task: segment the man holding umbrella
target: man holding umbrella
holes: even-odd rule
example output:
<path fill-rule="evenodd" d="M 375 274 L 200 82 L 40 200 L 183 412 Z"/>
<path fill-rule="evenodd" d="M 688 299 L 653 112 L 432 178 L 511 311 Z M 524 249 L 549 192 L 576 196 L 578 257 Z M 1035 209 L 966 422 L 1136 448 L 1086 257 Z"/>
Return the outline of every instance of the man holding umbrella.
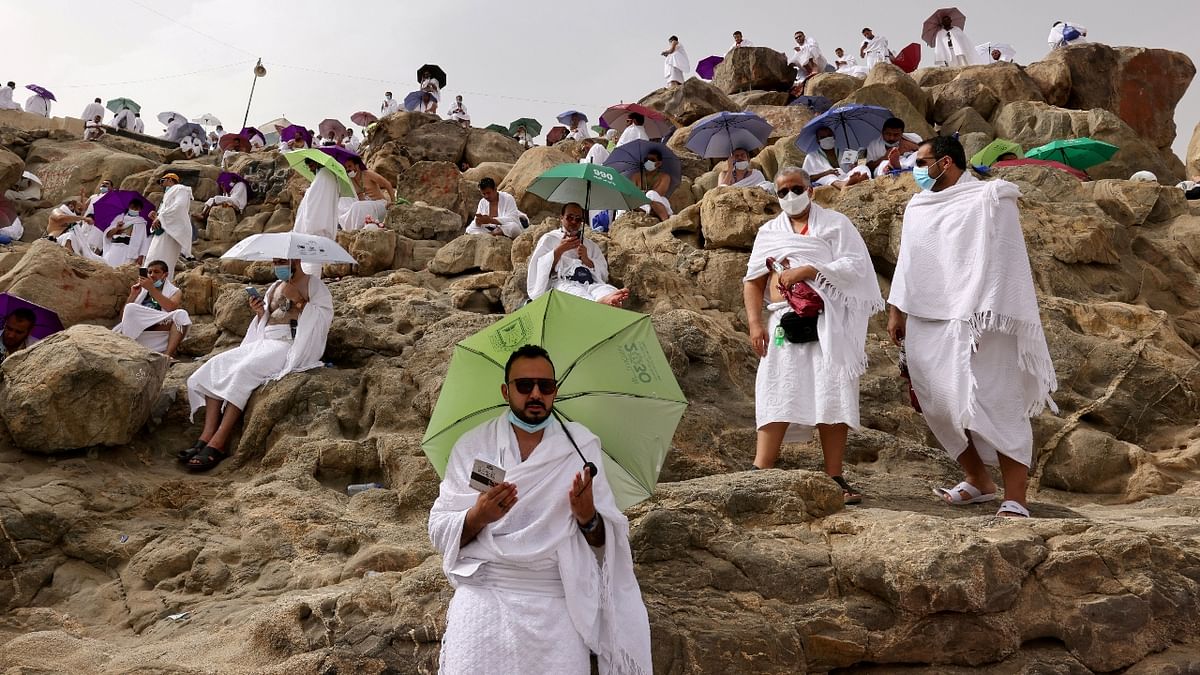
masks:
<path fill-rule="evenodd" d="M 927 19 L 923 27 L 923 36 L 928 44 L 935 49 L 935 66 L 964 66 L 977 64 L 979 60 L 975 46 L 964 33 L 965 17 L 959 10 L 953 8 L 939 11 Z"/>
<path fill-rule="evenodd" d="M 24 307 L 17 307 L 4 318 L 2 340 L 0 340 L 0 362 L 12 354 L 31 345 L 35 341 L 31 334 L 36 322 L 36 316 L 32 309 Z"/>
<path fill-rule="evenodd" d="M 583 223 L 585 218 L 583 208 L 577 203 L 563 204 L 561 215 L 561 228 L 544 234 L 539 240 L 529 259 L 527 278 L 527 291 L 530 299 L 535 299 L 552 288 L 616 307 L 621 306 L 629 296 L 629 289 L 618 289 L 608 283 L 608 265 L 598 244 L 586 238 Z"/>
<path fill-rule="evenodd" d="M 589 651 L 597 655 L 600 673 L 651 673 L 652 666 L 648 617 L 633 570 L 627 519 L 619 510 L 606 474 L 599 438 L 579 422 L 561 423 L 553 412 L 558 383 L 551 358 L 544 348 L 525 344 L 508 357 L 500 390 L 508 409 L 506 414 L 465 433 L 454 445 L 429 521 L 430 540 L 443 556 L 443 569 L 455 592 L 448 609 L 439 666 L 443 673 L 589 673 Z M 586 462 L 584 471 L 576 472 L 580 455 Z"/>

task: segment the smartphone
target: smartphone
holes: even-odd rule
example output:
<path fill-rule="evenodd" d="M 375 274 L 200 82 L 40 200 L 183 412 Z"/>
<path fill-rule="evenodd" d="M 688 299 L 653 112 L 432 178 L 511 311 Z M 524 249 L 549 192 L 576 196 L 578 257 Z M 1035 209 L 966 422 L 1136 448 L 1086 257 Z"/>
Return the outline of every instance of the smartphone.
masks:
<path fill-rule="evenodd" d="M 138 267 L 138 273 L 139 277 L 144 278 L 148 278 L 148 268 L 144 267 Z"/>
<path fill-rule="evenodd" d="M 249 297 L 255 299 L 262 299 L 257 289 L 251 286 L 247 286 L 244 290 Z"/>

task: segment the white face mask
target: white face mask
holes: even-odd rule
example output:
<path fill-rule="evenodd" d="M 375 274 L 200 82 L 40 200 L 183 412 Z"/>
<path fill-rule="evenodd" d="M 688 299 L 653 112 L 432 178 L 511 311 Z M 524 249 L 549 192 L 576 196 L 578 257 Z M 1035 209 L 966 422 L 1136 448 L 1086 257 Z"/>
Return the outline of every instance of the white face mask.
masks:
<path fill-rule="evenodd" d="M 652 160 L 646 159 L 643 165 L 646 171 L 654 171 L 656 168 L 656 163 Z"/>
<path fill-rule="evenodd" d="M 357 171 L 348 171 L 347 174 L 350 178 L 353 178 L 357 176 Z"/>
<path fill-rule="evenodd" d="M 796 216 L 801 214 L 810 206 L 810 198 L 807 192 L 798 195 L 790 192 L 788 195 L 778 200 L 780 205 L 784 212 L 791 216 Z"/>
<path fill-rule="evenodd" d="M 833 150 L 836 146 L 836 139 L 832 136 L 819 139 L 819 145 L 822 149 L 827 150 Z"/>
<path fill-rule="evenodd" d="M 745 160 L 734 161 L 734 166 L 735 170 L 742 171 L 747 171 L 750 167 L 750 162 Z"/>
<path fill-rule="evenodd" d="M 139 211 L 135 209 L 131 209 L 127 211 L 127 215 L 132 216 L 130 217 L 135 217 L 139 216 Z"/>

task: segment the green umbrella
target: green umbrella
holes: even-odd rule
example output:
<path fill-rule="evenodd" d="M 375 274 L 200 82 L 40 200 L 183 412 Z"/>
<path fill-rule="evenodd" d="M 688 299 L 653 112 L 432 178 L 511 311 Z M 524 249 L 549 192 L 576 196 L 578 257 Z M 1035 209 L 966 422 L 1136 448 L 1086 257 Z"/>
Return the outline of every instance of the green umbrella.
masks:
<path fill-rule="evenodd" d="M 337 178 L 341 196 L 353 197 L 357 194 L 353 184 L 342 165 L 332 156 L 318 149 L 302 149 L 283 154 L 290 166 L 299 173 L 312 181 L 316 176 L 305 164 L 305 159 L 311 159 L 332 171 Z"/>
<path fill-rule="evenodd" d="M 527 191 L 539 196 L 552 203 L 578 203 L 585 210 L 631 210 L 651 202 L 644 193 L 626 177 L 613 168 L 593 163 L 564 163 L 551 168 L 542 174 L 529 185 Z"/>
<path fill-rule="evenodd" d="M 1017 143 L 1003 139 L 996 139 L 990 143 L 970 158 L 970 164 L 974 166 L 990 166 L 996 162 L 1001 155 L 1009 153 L 1014 153 L 1019 160 L 1024 157 L 1021 145 Z"/>
<path fill-rule="evenodd" d="M 117 113 L 123 108 L 127 108 L 136 113 L 140 112 L 141 106 L 130 98 L 121 97 L 108 101 L 106 104 L 106 108 L 112 112 Z"/>
<path fill-rule="evenodd" d="M 511 123 L 508 128 L 508 132 L 512 135 L 516 134 L 519 127 L 524 126 L 529 136 L 534 137 L 541 133 L 542 128 L 541 124 L 535 120 L 530 118 L 519 118 Z"/>
<path fill-rule="evenodd" d="M 1119 150 L 1116 146 L 1100 141 L 1089 138 L 1077 138 L 1079 139 L 1058 140 L 1030 150 L 1025 153 L 1026 158 L 1044 160 L 1057 161 L 1077 169 L 1084 170 L 1109 160 Z"/>
<path fill-rule="evenodd" d="M 488 130 L 503 134 L 507 136 L 511 136 L 508 128 L 498 124 L 491 124 L 486 127 L 487 131 Z"/>
<path fill-rule="evenodd" d="M 598 436 L 602 446 L 605 472 L 621 509 L 650 497 L 676 428 L 687 402 L 663 353 L 649 316 L 616 308 L 557 291 L 551 291 L 456 345 L 438 400 L 421 445 L 439 475 L 443 475 L 453 446 L 464 433 L 500 416 L 509 410 L 500 393 L 505 364 L 511 353 L 525 344 L 537 344 L 547 349 L 555 363 L 559 389 L 553 410 L 566 420 L 580 422 Z"/>
<path fill-rule="evenodd" d="M 607 130 L 602 126 L 597 124 L 590 127 L 593 132 L 594 132 L 599 136 L 603 137 Z"/>

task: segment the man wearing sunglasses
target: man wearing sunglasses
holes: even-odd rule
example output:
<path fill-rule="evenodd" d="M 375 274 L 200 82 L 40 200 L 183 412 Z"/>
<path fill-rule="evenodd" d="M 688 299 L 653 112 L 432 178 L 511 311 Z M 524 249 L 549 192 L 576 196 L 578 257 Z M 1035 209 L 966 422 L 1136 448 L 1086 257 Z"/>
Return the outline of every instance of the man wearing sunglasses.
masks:
<path fill-rule="evenodd" d="M 629 297 L 628 289 L 618 289 L 608 283 L 608 265 L 599 245 L 585 236 L 583 208 L 577 203 L 567 203 L 561 209 L 561 228 L 544 234 L 539 240 L 529 259 L 527 278 L 527 292 L 530 299 L 535 299 L 549 290 L 554 289 L 613 306 L 621 306 Z"/>
<path fill-rule="evenodd" d="M 919 145 L 913 176 L 921 190 L 906 207 L 897 262 L 891 289 L 888 330 L 893 342 L 904 345 L 911 383 L 925 420 L 943 448 L 962 468 L 966 479 L 953 487 L 933 490 L 948 504 L 956 506 L 994 501 L 997 489 L 985 465 L 1000 466 L 1005 495 L 997 516 L 1029 518 L 1026 502 L 1027 472 L 1032 459 L 1033 441 L 1030 419 L 1048 405 L 1056 411 L 1050 395 L 1057 388 L 1054 368 L 1045 339 L 1018 210 L 1019 188 L 1004 180 L 979 181 L 968 173 L 964 147 L 955 138 L 940 136 Z"/>
<path fill-rule="evenodd" d="M 652 672 L 648 618 L 633 571 L 627 518 L 617 509 L 603 466 L 599 439 L 578 422 L 560 423 L 552 413 L 558 386 L 550 356 L 543 348 L 526 344 L 508 358 L 500 391 L 509 408 L 505 414 L 464 434 L 454 446 L 429 521 L 430 539 L 443 556 L 443 569 L 455 592 L 448 609 L 440 659 L 440 673 L 589 673 L 589 652 L 598 656 L 600 672 Z M 473 476 L 481 463 L 504 473 L 488 487 Z M 594 475 L 581 470 L 581 458 L 598 468 Z"/>

